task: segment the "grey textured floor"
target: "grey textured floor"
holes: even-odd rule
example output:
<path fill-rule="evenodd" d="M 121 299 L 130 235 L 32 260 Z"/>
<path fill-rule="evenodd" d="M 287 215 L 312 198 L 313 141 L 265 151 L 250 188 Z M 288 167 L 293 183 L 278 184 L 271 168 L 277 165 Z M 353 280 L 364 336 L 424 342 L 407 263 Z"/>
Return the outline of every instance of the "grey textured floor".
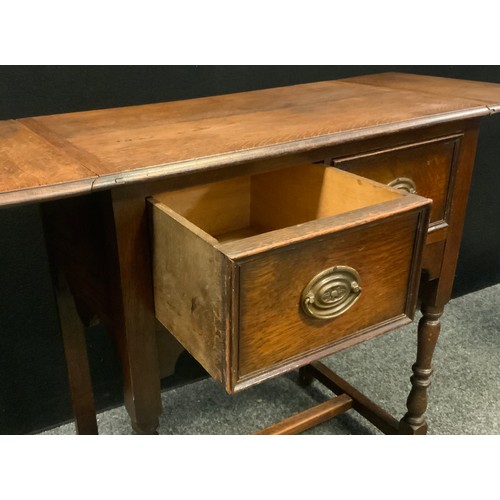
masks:
<path fill-rule="evenodd" d="M 454 300 L 447 306 L 442 322 L 442 330 L 434 358 L 434 373 L 428 413 L 429 434 L 500 434 L 500 284 Z M 253 432 L 331 397 L 329 392 L 316 382 L 309 388 L 304 390 L 297 385 L 295 372 L 253 387 L 235 396 L 228 396 L 219 384 L 209 379 L 163 393 L 162 398 L 164 411 L 160 421 L 159 434 L 245 434 Z M 406 398 L 409 390 L 409 378 L 415 354 L 416 336 L 415 323 L 404 328 L 327 358 L 325 363 L 397 418 L 404 414 Z M 307 434 L 378 434 L 378 430 L 354 412 L 350 411 L 305 433 Z M 131 434 L 127 412 L 121 407 L 97 415 L 100 434 Z M 43 434 L 72 434 L 76 431 L 71 423 L 46 432 Z"/>

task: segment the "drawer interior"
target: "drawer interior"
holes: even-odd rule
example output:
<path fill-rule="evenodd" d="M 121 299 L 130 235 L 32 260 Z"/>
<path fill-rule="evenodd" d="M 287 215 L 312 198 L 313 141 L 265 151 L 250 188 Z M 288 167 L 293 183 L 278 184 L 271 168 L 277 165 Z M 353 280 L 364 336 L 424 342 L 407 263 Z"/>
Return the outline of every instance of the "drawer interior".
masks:
<path fill-rule="evenodd" d="M 318 219 L 351 211 L 402 197 L 402 193 L 365 178 L 332 167 L 316 164 L 308 164 L 270 172 L 236 178 L 159 194 L 155 195 L 155 199 L 163 203 L 221 243 L 229 242 Z"/>

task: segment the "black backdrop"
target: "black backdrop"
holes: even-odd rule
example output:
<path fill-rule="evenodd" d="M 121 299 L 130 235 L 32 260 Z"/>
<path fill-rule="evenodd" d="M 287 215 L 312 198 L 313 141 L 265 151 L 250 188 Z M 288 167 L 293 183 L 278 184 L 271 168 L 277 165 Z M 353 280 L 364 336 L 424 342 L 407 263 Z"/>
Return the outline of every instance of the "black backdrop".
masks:
<path fill-rule="evenodd" d="M 486 81 L 500 83 L 500 66 L 478 66 L 180 66 L 86 67 L 64 66 L 17 67 L 0 67 L 0 119 L 5 119 L 190 98 L 345 77 L 385 71 L 399 71 Z M 63 354 L 49 274 L 38 204 L 0 210 L 0 270 L 0 433 L 9 434 L 35 432 L 46 427 L 55 425 L 71 418 L 71 412 Z M 497 201 L 500 183 L 497 167 L 500 157 L 500 115 L 483 121 L 464 234 L 453 296 L 462 295 L 500 282 L 500 205 Z M 88 330 L 89 353 L 98 408 L 102 408 L 121 403 L 120 371 L 109 337 L 99 326 Z M 187 357 L 180 364 L 175 376 L 164 383 L 168 386 L 181 383 L 201 375 L 200 367 Z"/>

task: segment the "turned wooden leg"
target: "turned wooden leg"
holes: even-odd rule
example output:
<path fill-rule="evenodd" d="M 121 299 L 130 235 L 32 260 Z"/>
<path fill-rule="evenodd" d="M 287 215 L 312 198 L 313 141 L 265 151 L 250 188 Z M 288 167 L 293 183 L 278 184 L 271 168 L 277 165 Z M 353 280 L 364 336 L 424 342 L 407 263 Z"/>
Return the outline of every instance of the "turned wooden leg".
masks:
<path fill-rule="evenodd" d="M 73 295 L 70 290 L 63 273 L 59 271 L 55 280 L 56 296 L 61 330 L 66 361 L 74 417 L 78 434 L 98 434 L 94 397 L 88 360 L 84 326 L 80 318 Z"/>
<path fill-rule="evenodd" d="M 428 426 L 425 420 L 425 412 L 427 408 L 428 400 L 428 389 L 431 383 L 432 365 L 432 358 L 436 344 L 440 331 L 440 318 L 443 311 L 443 307 L 427 306 L 423 305 L 422 310 L 423 315 L 419 322 L 418 329 L 418 335 L 417 358 L 416 363 L 412 366 L 413 374 L 411 380 L 412 387 L 407 400 L 407 412 L 401 421 L 399 429 L 400 434 L 426 434 Z"/>

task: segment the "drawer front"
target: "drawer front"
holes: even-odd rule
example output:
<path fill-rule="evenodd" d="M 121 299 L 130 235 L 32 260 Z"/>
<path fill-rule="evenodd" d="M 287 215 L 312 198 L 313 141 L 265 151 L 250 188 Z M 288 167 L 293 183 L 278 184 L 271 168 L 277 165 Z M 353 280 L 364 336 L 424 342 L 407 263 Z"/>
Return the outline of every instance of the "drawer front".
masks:
<path fill-rule="evenodd" d="M 414 187 L 416 193 L 420 195 L 433 200 L 430 218 L 431 225 L 438 225 L 448 220 L 449 195 L 452 189 L 454 160 L 458 142 L 461 136 L 455 136 L 421 144 L 416 144 L 393 149 L 333 160 L 332 165 L 378 182 L 409 190 Z"/>
<path fill-rule="evenodd" d="M 240 378 L 336 343 L 347 337 L 375 330 L 391 322 L 413 314 L 412 308 L 417 279 L 414 266 L 418 252 L 420 212 L 412 212 L 380 220 L 375 224 L 365 224 L 352 229 L 305 241 L 291 248 L 286 247 L 240 264 L 239 279 L 240 296 L 239 319 L 239 360 L 238 373 Z M 307 314 L 301 304 L 301 294 L 308 283 L 322 271 L 337 266 L 347 266 L 358 272 L 361 291 L 357 300 L 345 312 L 331 319 L 318 319 Z"/>

